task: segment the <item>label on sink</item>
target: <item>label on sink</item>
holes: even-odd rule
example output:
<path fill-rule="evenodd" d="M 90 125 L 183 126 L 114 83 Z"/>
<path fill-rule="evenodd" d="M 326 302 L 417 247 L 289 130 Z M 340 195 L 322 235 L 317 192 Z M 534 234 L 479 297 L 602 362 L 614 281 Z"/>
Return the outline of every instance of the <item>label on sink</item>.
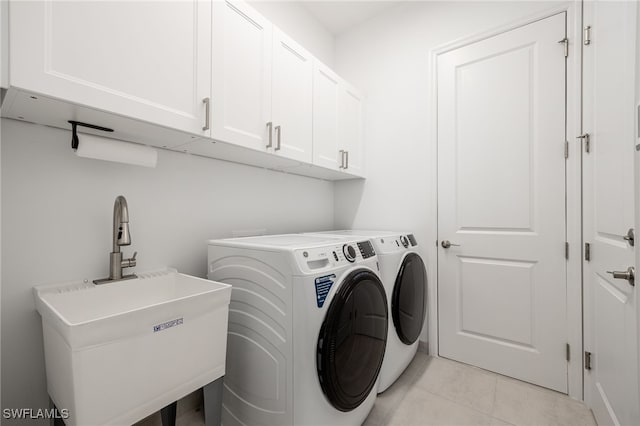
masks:
<path fill-rule="evenodd" d="M 169 328 L 183 324 L 183 319 L 182 317 L 164 323 L 153 326 L 153 332 L 157 332 L 162 331 Z"/>

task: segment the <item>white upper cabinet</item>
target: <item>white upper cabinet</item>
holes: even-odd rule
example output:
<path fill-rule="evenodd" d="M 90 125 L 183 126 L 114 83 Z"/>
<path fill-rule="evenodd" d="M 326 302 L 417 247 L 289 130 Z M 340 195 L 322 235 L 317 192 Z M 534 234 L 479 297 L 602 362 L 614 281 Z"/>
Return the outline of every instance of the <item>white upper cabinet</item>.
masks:
<path fill-rule="evenodd" d="M 362 99 L 359 93 L 327 67 L 317 61 L 314 68 L 313 121 L 313 161 L 315 165 L 342 171 L 357 176 L 362 176 L 363 172 L 362 131 Z"/>
<path fill-rule="evenodd" d="M 346 82 L 242 0 L 118 1 L 12 0 L 0 6 L 0 33 L 8 30 L 9 79 L 0 81 L 7 89 L 0 112 L 2 116 L 70 130 L 69 119 L 113 129 L 109 137 L 330 180 L 350 179 L 363 176 L 362 157 L 361 97 Z M 6 55 L 7 47 L 0 44 L 0 57 Z"/>
<path fill-rule="evenodd" d="M 226 0 L 214 2 L 213 35 L 213 111 L 212 138 L 249 148 L 271 152 L 284 157 L 303 162 L 311 162 L 312 150 L 312 76 L 313 56 L 279 30 L 247 4 L 240 1 Z"/>
<path fill-rule="evenodd" d="M 339 140 L 339 145 L 344 151 L 344 157 L 343 170 L 348 173 L 358 176 L 363 176 L 364 172 L 363 155 L 362 111 L 362 96 L 354 89 L 345 83 L 340 93 L 339 102 L 339 118 L 338 122 Z"/>
<path fill-rule="evenodd" d="M 274 153 L 288 158 L 308 163 L 312 162 L 312 107 L 313 77 L 313 58 L 309 53 L 279 30 L 274 27 L 273 48 L 273 89 L 272 96 L 274 143 Z"/>
<path fill-rule="evenodd" d="M 214 1 L 213 29 L 212 122 L 212 138 L 253 149 L 264 150 L 268 147 L 271 134 L 268 124 L 271 119 L 272 24 L 253 9 L 242 2 Z"/>
<path fill-rule="evenodd" d="M 156 2 L 140 1 L 46 1 L 13 1 L 10 5 L 10 69 L 9 86 L 53 98 L 201 136 L 208 136 L 205 100 L 211 97 L 211 3 L 204 1 Z"/>
<path fill-rule="evenodd" d="M 319 62 L 315 62 L 314 70 L 313 119 L 313 163 L 320 166 L 338 170 L 342 165 L 342 156 L 340 152 L 338 136 L 338 109 L 341 86 L 340 82 L 341 80 L 333 71 Z"/>

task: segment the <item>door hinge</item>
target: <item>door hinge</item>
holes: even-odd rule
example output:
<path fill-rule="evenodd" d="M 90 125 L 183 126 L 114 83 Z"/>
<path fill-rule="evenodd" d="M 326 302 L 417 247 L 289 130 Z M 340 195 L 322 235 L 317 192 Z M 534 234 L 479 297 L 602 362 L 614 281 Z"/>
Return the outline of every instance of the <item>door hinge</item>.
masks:
<path fill-rule="evenodd" d="M 564 45 L 564 56 L 567 57 L 568 57 L 569 51 L 569 39 L 566 37 L 561 40 L 557 42 L 559 43 L 563 43 Z"/>
<path fill-rule="evenodd" d="M 590 243 L 585 243 L 585 250 L 584 258 L 585 256 L 585 261 L 590 261 L 591 259 L 591 248 Z"/>
<path fill-rule="evenodd" d="M 565 141 L 564 152 L 564 158 L 567 159 L 569 158 L 569 145 L 568 141 Z"/>
<path fill-rule="evenodd" d="M 569 362 L 570 360 L 570 347 L 569 343 L 566 343 L 566 361 Z"/>
<path fill-rule="evenodd" d="M 579 139 L 583 139 L 584 140 L 584 144 L 585 152 L 588 153 L 590 152 L 590 137 L 589 133 L 585 133 L 576 137 Z"/>
<path fill-rule="evenodd" d="M 591 41 L 591 37 L 590 39 L 591 33 L 591 27 L 592 26 L 588 25 L 584 27 L 584 39 L 583 44 L 586 45 L 590 45 Z"/>
<path fill-rule="evenodd" d="M 584 366 L 585 370 L 590 370 L 592 369 L 591 364 L 592 353 L 587 351 L 585 351 L 585 355 Z"/>
<path fill-rule="evenodd" d="M 569 243 L 567 242 L 565 242 L 565 257 L 568 261 L 569 257 Z"/>

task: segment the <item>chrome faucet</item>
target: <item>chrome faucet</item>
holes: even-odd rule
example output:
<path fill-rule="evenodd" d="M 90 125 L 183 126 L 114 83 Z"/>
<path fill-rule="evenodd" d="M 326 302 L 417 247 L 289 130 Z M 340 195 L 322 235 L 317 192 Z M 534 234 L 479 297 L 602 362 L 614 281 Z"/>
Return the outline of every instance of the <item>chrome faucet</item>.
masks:
<path fill-rule="evenodd" d="M 132 258 L 123 259 L 123 255 L 119 248 L 122 246 L 127 246 L 131 244 L 131 238 L 129 228 L 129 222 L 127 200 L 121 195 L 116 198 L 114 205 L 113 222 L 113 249 L 110 255 L 109 277 L 104 279 L 94 280 L 94 284 L 102 284 L 108 282 L 136 278 L 136 274 L 122 275 L 122 269 L 136 266 L 136 259 L 137 253 L 135 251 Z"/>

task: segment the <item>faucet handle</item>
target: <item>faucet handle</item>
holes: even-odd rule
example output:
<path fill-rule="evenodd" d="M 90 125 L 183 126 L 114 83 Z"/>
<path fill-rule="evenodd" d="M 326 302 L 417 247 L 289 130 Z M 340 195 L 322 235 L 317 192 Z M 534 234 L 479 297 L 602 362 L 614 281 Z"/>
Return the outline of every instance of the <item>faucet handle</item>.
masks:
<path fill-rule="evenodd" d="M 121 267 L 124 268 L 132 267 L 136 266 L 136 261 L 137 251 L 136 251 L 131 258 L 125 259 L 123 259 L 121 263 Z"/>

